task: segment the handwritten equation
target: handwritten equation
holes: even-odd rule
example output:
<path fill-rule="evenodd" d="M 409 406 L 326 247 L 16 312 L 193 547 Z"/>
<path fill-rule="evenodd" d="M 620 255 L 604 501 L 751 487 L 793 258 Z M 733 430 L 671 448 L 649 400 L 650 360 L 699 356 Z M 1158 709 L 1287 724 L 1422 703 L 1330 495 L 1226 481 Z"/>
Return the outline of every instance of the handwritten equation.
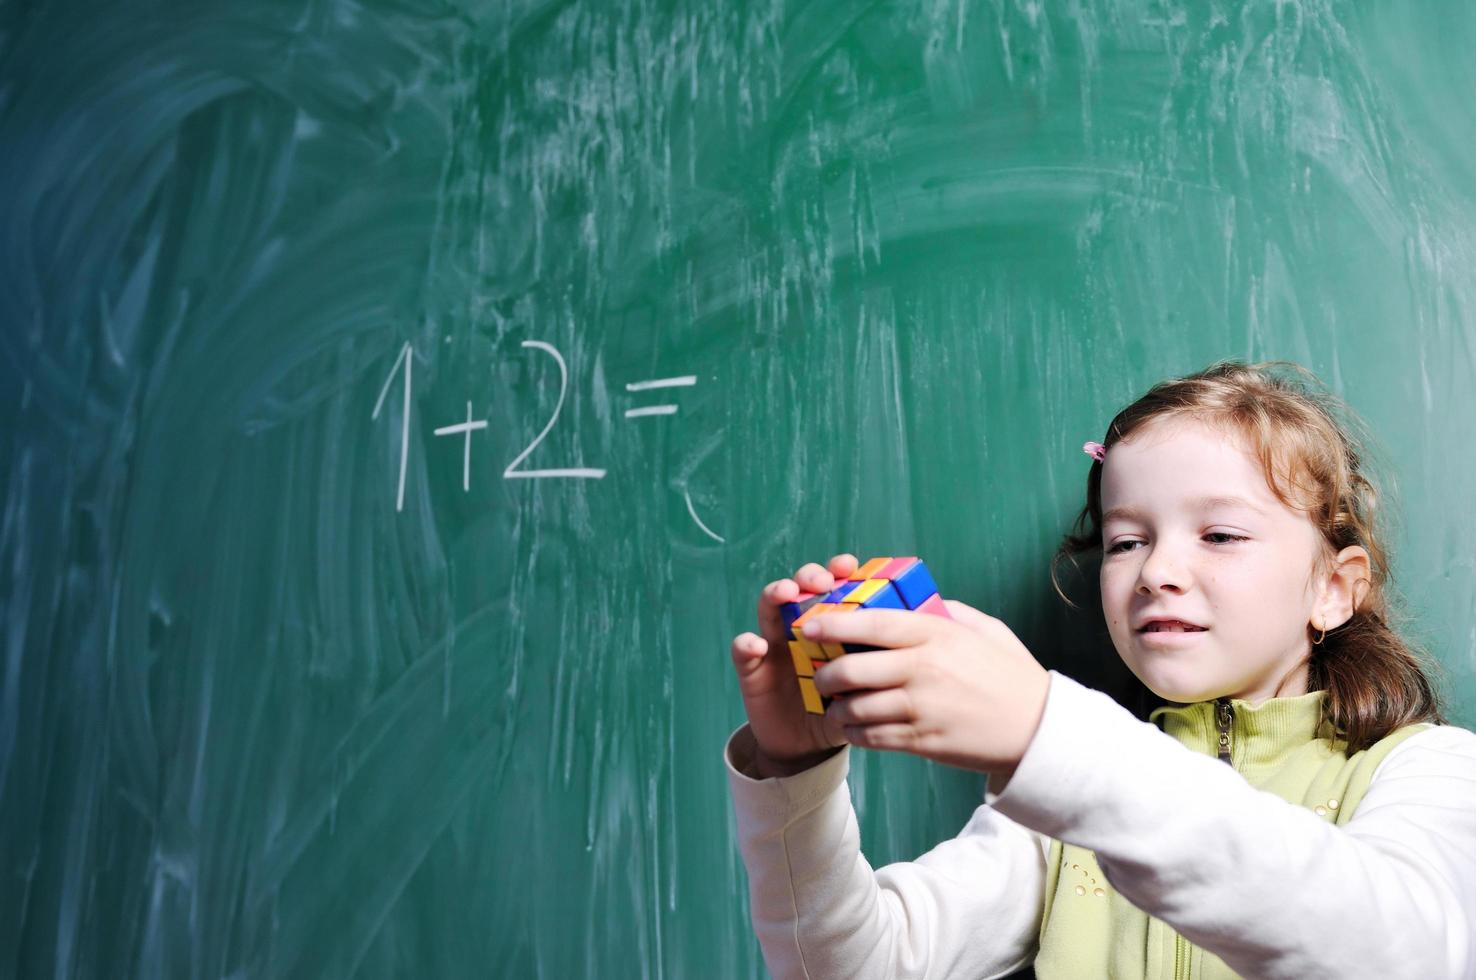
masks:
<path fill-rule="evenodd" d="M 552 414 L 540 432 L 503 470 L 503 479 L 531 479 L 554 478 L 603 479 L 607 471 L 602 468 L 576 467 L 525 469 L 519 467 L 556 425 L 564 403 L 568 381 L 567 365 L 556 347 L 542 341 L 524 340 L 520 346 L 544 351 L 554 358 L 560 372 L 560 392 Z M 406 475 L 409 456 L 414 357 L 411 343 L 405 342 L 382 387 L 371 415 L 371 420 L 377 420 L 398 373 L 403 379 L 401 441 L 396 511 L 403 511 Z M 463 460 L 463 492 L 469 492 L 472 440 L 475 433 L 487 429 L 488 420 L 475 418 L 472 403 L 466 402 L 466 419 L 435 428 L 435 437 L 461 437 Z M 624 388 L 629 392 L 694 386 L 697 380 L 695 375 L 680 376 L 627 383 Z M 624 412 L 625 419 L 676 414 L 678 405 L 667 403 L 628 409 Z M 726 541 L 712 530 L 697 516 L 689 491 L 683 488 L 688 514 L 701 530 L 716 541 Z"/>

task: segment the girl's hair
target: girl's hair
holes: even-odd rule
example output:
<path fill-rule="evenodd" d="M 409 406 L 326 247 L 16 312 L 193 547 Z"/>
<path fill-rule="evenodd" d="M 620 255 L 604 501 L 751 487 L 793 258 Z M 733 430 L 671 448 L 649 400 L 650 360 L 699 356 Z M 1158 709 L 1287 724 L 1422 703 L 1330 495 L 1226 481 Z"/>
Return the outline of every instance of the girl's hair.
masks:
<path fill-rule="evenodd" d="M 1357 415 L 1302 366 L 1280 360 L 1255 364 L 1222 360 L 1195 374 L 1161 382 L 1123 410 L 1111 422 L 1103 445 L 1109 448 L 1151 423 L 1191 419 L 1242 437 L 1264 471 L 1269 488 L 1284 505 L 1305 513 L 1321 533 L 1322 542 L 1312 572 L 1328 573 L 1339 550 L 1360 544 L 1369 554 L 1372 580 L 1355 589 L 1355 609 L 1349 621 L 1326 633 L 1323 643 L 1311 646 L 1307 691 L 1326 690 L 1324 718 L 1350 754 L 1368 747 L 1399 728 L 1417 722 L 1445 723 L 1439 696 L 1430 678 L 1440 673 L 1438 663 L 1403 639 L 1390 623 L 1392 586 L 1379 493 L 1364 464 L 1365 448 L 1373 443 Z M 1051 562 L 1051 576 L 1058 595 L 1074 607 L 1059 585 L 1058 568 L 1064 558 L 1078 566 L 1077 556 L 1102 548 L 1101 462 L 1092 462 L 1087 480 L 1087 502 Z"/>

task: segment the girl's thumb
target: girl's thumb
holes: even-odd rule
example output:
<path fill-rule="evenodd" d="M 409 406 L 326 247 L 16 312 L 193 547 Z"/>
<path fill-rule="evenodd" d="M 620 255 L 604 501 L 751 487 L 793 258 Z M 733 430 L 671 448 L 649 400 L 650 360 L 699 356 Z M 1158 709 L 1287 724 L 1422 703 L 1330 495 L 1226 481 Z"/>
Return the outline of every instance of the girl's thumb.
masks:
<path fill-rule="evenodd" d="M 767 641 L 751 632 L 744 632 L 733 639 L 731 647 L 731 654 L 736 671 L 740 678 L 748 677 L 762 665 L 768 646 Z"/>

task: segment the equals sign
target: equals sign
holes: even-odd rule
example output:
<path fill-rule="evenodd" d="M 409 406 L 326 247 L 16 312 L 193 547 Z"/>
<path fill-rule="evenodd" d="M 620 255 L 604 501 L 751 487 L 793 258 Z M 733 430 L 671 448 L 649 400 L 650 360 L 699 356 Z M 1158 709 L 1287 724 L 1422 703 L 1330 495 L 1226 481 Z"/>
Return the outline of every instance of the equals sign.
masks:
<path fill-rule="evenodd" d="M 630 392 L 661 388 L 694 386 L 696 382 L 696 376 L 688 375 L 676 377 L 643 381 L 625 384 L 626 390 Z M 668 415 L 676 413 L 678 405 L 673 404 L 664 404 L 625 410 L 624 417 L 628 418 L 657 415 Z"/>

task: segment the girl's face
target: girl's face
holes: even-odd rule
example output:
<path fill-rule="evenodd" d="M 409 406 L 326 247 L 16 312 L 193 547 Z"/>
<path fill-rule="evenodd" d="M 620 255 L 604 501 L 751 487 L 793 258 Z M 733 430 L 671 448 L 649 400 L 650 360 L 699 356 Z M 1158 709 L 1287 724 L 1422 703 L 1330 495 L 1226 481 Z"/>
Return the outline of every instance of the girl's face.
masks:
<path fill-rule="evenodd" d="M 1239 438 L 1192 420 L 1168 420 L 1149 424 L 1106 452 L 1101 484 L 1104 554 L 1100 580 L 1103 606 L 1114 645 L 1129 668 L 1151 691 L 1173 702 L 1188 703 L 1228 696 L 1252 701 L 1305 693 L 1310 644 L 1307 632 L 1319 594 L 1312 567 L 1322 539 L 1307 516 L 1282 504 L 1268 487 L 1259 462 L 1250 456 Z M 1151 619 L 1179 620 L 1201 629 L 1186 631 L 1145 631 Z"/>

